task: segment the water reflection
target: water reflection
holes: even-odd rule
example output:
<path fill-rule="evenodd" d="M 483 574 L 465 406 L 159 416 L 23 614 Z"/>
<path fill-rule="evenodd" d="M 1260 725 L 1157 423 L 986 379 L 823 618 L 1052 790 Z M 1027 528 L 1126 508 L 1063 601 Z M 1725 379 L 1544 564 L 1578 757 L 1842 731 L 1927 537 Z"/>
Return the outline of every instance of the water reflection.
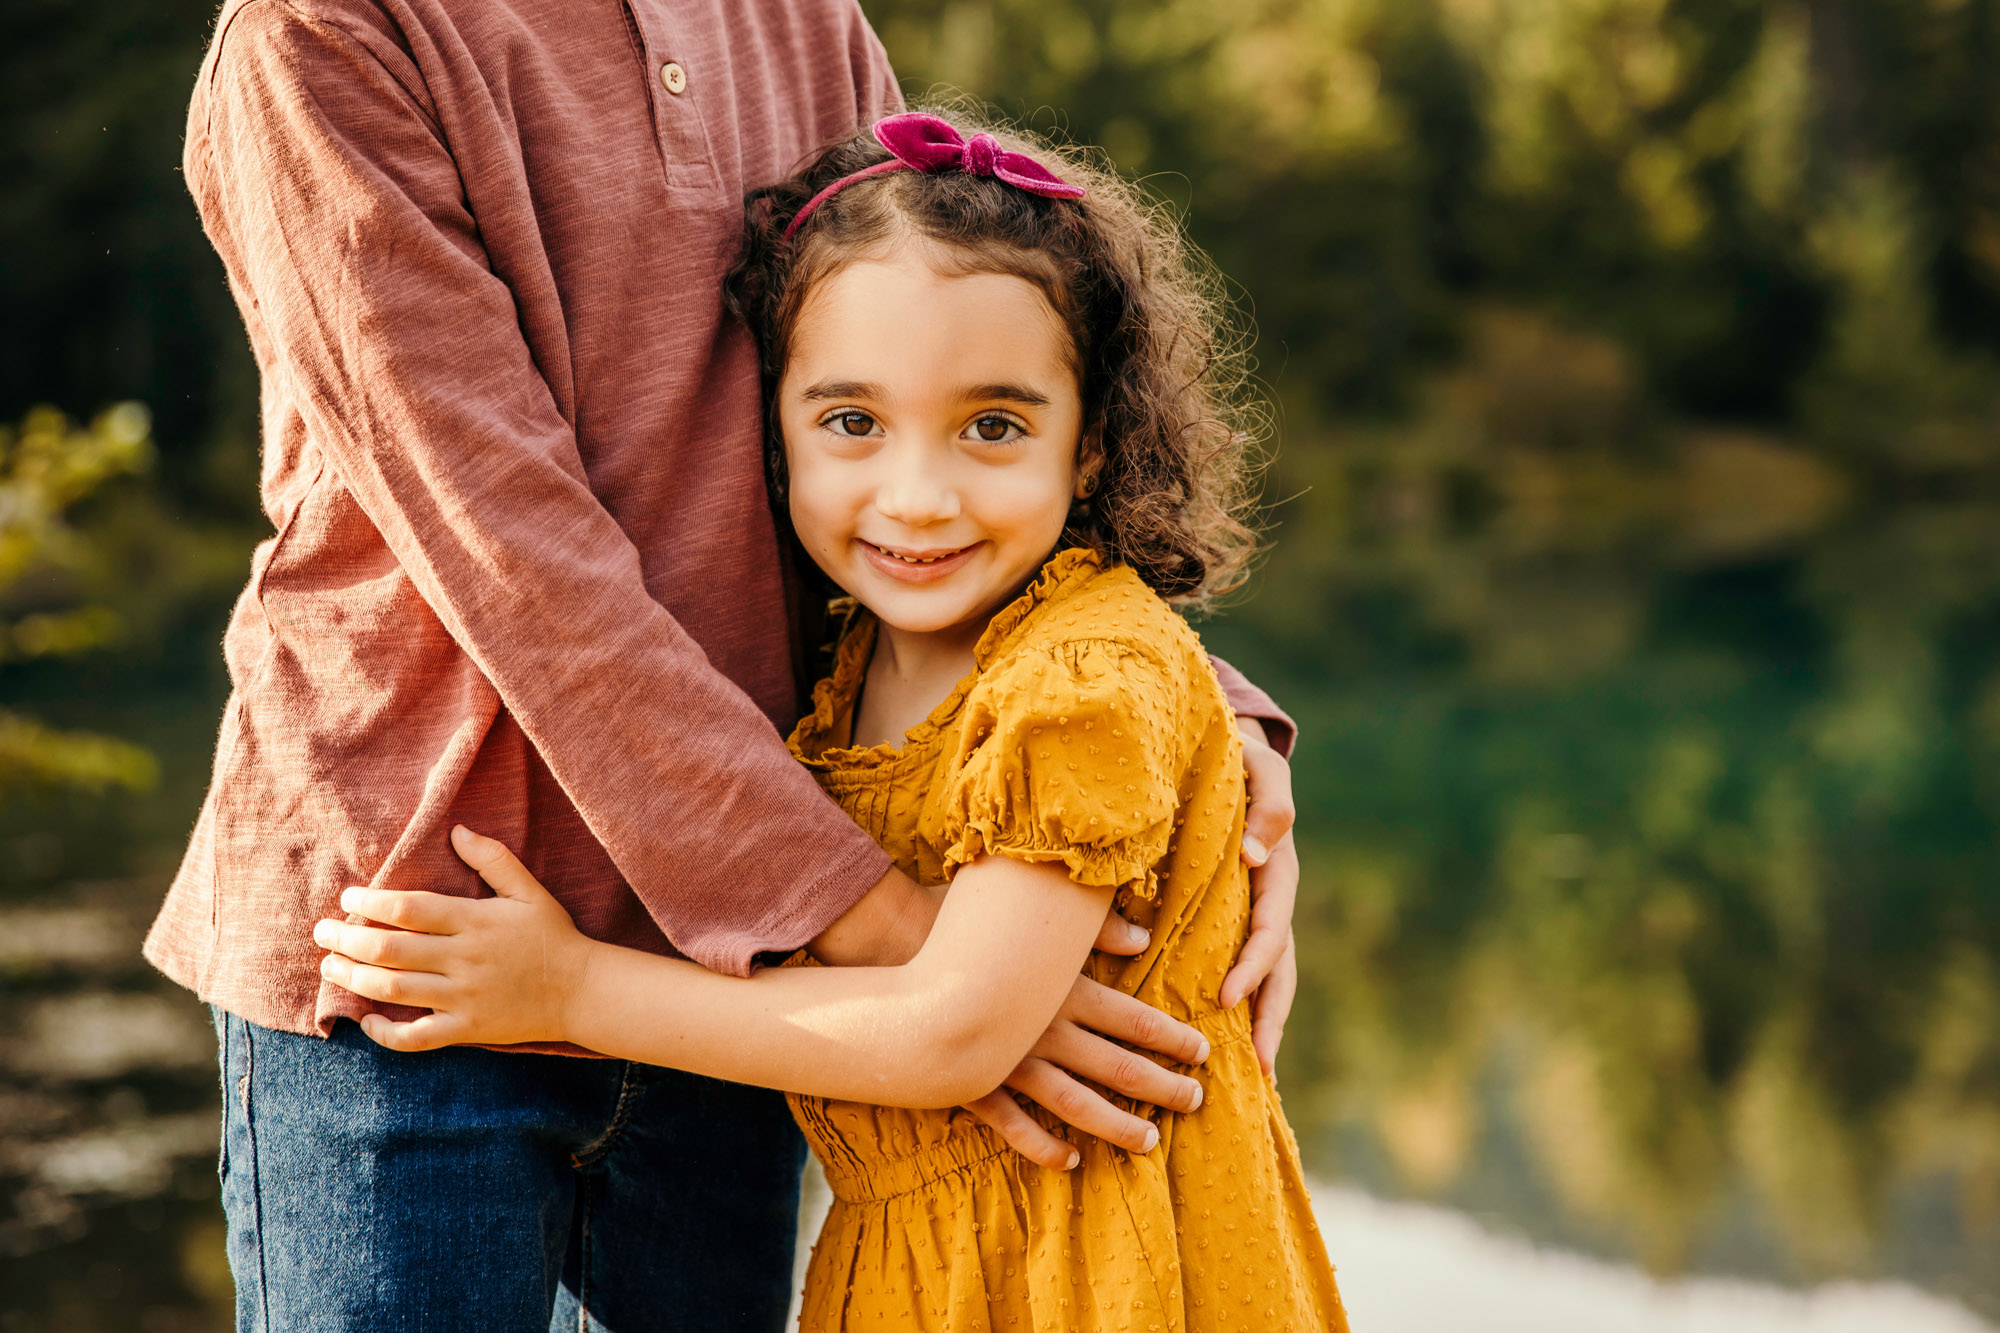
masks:
<path fill-rule="evenodd" d="M 0 913 L 0 1201 L 0 1329 L 192 1333 L 229 1327 L 230 1293 L 214 1174 L 217 1129 L 213 1039 L 202 1006 L 153 975 L 137 956 L 137 946 L 161 888 L 152 880 L 78 886 L 33 904 L 0 909 Z"/>
<path fill-rule="evenodd" d="M 1531 1237 L 1637 1260 L 1656 1273 L 1734 1272 L 1799 1280 L 1890 1273 L 2000 1312 L 2000 880 L 1992 843 L 2000 749 L 2000 509 L 1966 489 L 1885 502 L 1779 440 L 1681 430 L 1634 442 L 1615 374 L 1552 379 L 1549 367 L 1595 364 L 1576 348 L 1523 365 L 1512 353 L 1559 335 L 1503 322 L 1492 352 L 1444 384 L 1417 431 L 1303 455 L 1283 476 L 1296 498 L 1258 600 L 1214 635 L 1296 701 L 1312 741 L 1298 775 L 1312 874 L 1299 932 L 1310 981 L 1288 1047 L 1285 1086 L 1322 1172 L 1495 1215 Z"/>

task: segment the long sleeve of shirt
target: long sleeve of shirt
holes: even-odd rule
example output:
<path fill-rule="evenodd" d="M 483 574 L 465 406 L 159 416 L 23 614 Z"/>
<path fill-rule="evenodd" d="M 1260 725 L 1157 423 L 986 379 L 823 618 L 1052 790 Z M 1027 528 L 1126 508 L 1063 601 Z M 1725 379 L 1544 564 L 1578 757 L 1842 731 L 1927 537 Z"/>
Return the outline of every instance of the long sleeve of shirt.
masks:
<path fill-rule="evenodd" d="M 759 952 L 798 946 L 843 913 L 887 868 L 887 859 L 787 755 L 780 734 L 799 698 L 781 549 L 763 492 L 755 354 L 719 306 L 746 185 L 781 175 L 803 151 L 883 109 L 896 92 L 885 58 L 852 4 L 613 6 L 608 17 L 558 3 L 501 9 L 246 0 L 225 7 L 189 120 L 188 178 L 239 302 L 263 378 L 264 497 L 278 534 L 261 547 L 225 646 L 234 686 L 207 806 L 147 952 L 170 972 L 255 1022 L 323 1032 L 348 1003 L 311 980 L 309 926 L 350 882 L 475 892 L 445 840 L 454 821 L 510 839 L 592 933 L 648 947 L 671 945 L 713 969 L 745 973 Z M 304 999 L 264 1003 L 280 977 Z M 657 75 L 671 53 L 683 93 Z"/>

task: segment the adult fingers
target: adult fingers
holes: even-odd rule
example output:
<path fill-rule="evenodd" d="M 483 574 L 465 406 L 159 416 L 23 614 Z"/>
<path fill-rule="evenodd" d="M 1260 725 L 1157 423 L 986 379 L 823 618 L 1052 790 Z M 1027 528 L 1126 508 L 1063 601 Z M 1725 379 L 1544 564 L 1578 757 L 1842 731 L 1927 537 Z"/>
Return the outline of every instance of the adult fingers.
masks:
<path fill-rule="evenodd" d="M 1114 909 L 1107 913 L 1093 947 L 1097 950 L 1114 955 L 1135 956 L 1144 952 L 1150 941 L 1150 932 L 1128 921 Z"/>
<path fill-rule="evenodd" d="M 364 1034 L 377 1044 L 392 1050 L 412 1052 L 433 1050 L 455 1044 L 454 1025 L 449 1015 L 425 1015 L 413 1020 L 393 1021 L 380 1014 L 369 1014 L 360 1019 Z"/>
<path fill-rule="evenodd" d="M 357 962 L 404 970 L 439 972 L 445 948 L 437 937 L 426 934 L 378 928 L 330 919 L 315 922 L 312 939 L 321 947 Z"/>
<path fill-rule="evenodd" d="M 1249 934 L 1233 968 L 1225 978 L 1218 998 L 1223 1008 L 1232 1008 L 1262 984 L 1289 944 L 1300 873 L 1295 841 L 1288 835 L 1275 845 L 1267 862 L 1251 871 L 1252 908 Z"/>
<path fill-rule="evenodd" d="M 422 1008 L 437 1008 L 444 1002 L 449 984 L 445 978 L 431 973 L 399 971 L 356 962 L 335 952 L 321 959 L 320 974 L 328 981 L 363 997 L 383 1002 Z"/>
<path fill-rule="evenodd" d="M 341 909 L 373 922 L 405 930 L 440 935 L 457 934 L 468 899 L 422 891 L 387 890 L 355 886 L 345 889 L 340 896 Z"/>
<path fill-rule="evenodd" d="M 1253 1007 L 1253 1044 L 1261 1067 L 1267 1077 L 1275 1078 L 1275 1062 L 1298 987 L 1298 977 L 1295 945 L 1289 941 L 1281 958 L 1257 993 Z"/>
<path fill-rule="evenodd" d="M 1148 1152 L 1157 1144 L 1159 1135 L 1156 1127 L 1141 1117 L 1125 1112 L 1047 1061 L 1032 1056 L 1019 1063 L 1006 1085 L 1047 1109 L 1064 1122 L 1088 1134 L 1136 1152 Z"/>
<path fill-rule="evenodd" d="M 1244 859 L 1254 865 L 1261 865 L 1292 829 L 1296 815 L 1292 791 L 1290 766 L 1287 760 L 1268 745 L 1254 736 L 1245 736 L 1243 755 L 1248 802 L 1242 846 Z"/>
<path fill-rule="evenodd" d="M 551 896 L 503 843 L 459 825 L 453 828 L 451 838 L 455 851 L 499 896 L 529 901 L 537 901 Z"/>
<path fill-rule="evenodd" d="M 996 1131 L 1012 1147 L 1023 1156 L 1041 1166 L 1055 1170 L 1069 1170 L 1077 1164 L 1080 1155 L 1073 1145 L 1051 1133 L 1032 1118 L 1003 1087 L 965 1105 L 965 1109 Z"/>
<path fill-rule="evenodd" d="M 1079 975 L 1066 998 L 1060 1016 L 1081 1027 L 1150 1050 L 1181 1064 L 1198 1064 L 1208 1059 L 1209 1042 L 1198 1030 L 1137 999 Z"/>
<path fill-rule="evenodd" d="M 1065 1022 L 1058 1022 L 1036 1046 L 1035 1053 L 1074 1075 L 1138 1101 L 1181 1112 L 1191 1112 L 1200 1106 L 1204 1094 L 1198 1081 L 1165 1068 L 1135 1052 Z"/>

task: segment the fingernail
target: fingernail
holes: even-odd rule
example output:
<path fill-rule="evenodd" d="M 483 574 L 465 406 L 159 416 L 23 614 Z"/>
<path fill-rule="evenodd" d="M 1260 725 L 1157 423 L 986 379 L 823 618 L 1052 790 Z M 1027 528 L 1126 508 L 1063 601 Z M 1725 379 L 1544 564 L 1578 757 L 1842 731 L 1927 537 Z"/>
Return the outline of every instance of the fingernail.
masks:
<path fill-rule="evenodd" d="M 1197 1083 L 1194 1088 L 1192 1103 L 1189 1108 L 1190 1111 L 1197 1109 L 1201 1106 L 1204 1099 L 1204 1094 L 1201 1085 Z"/>
<path fill-rule="evenodd" d="M 455 825 L 451 831 L 451 837 L 454 843 L 460 845 L 465 845 L 469 843 L 473 836 L 470 830 L 463 825 Z"/>
<path fill-rule="evenodd" d="M 1073 1169 L 1079 1164 L 1080 1158 L 1080 1153 L 1073 1148 L 1067 1159 L 1064 1169 L 1067 1170 Z"/>
<path fill-rule="evenodd" d="M 331 933 L 331 923 L 322 920 L 315 923 L 312 930 L 312 937 L 315 943 L 325 946 Z"/>
<path fill-rule="evenodd" d="M 1129 942 L 1135 946 L 1143 947 L 1150 941 L 1150 932 L 1134 924 L 1127 923 L 1127 934 Z"/>
<path fill-rule="evenodd" d="M 1206 1038 L 1202 1038 L 1199 1045 L 1197 1054 L 1193 1063 L 1204 1063 L 1209 1056 L 1211 1048 Z"/>
<path fill-rule="evenodd" d="M 1242 850 L 1244 858 L 1253 866 L 1261 866 L 1268 860 L 1269 850 L 1263 841 L 1252 834 L 1246 832 L 1242 839 Z"/>
<path fill-rule="evenodd" d="M 354 912 L 360 889 L 356 887 L 350 887 L 342 891 L 339 902 L 343 910 Z"/>
<path fill-rule="evenodd" d="M 1158 1128 L 1149 1124 L 1147 1128 L 1147 1135 L 1141 1152 L 1150 1152 L 1159 1143 L 1159 1133 Z"/>

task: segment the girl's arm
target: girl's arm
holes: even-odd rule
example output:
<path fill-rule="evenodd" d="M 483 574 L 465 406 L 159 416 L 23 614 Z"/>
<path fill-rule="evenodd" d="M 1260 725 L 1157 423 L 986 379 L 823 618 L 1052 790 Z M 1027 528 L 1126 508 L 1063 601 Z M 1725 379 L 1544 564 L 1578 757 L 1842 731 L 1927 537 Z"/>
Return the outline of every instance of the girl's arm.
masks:
<path fill-rule="evenodd" d="M 314 938 L 331 952 L 321 967 L 326 978 L 365 997 L 434 1011 L 405 1023 L 370 1014 L 362 1022 L 371 1039 L 397 1050 L 420 1050 L 449 1045 L 565 1041 L 609 1055 L 787 1091 L 888 1105 L 941 1109 L 972 1100 L 999 1086 L 1050 1024 L 1078 975 L 1107 912 L 1111 890 L 1076 885 L 1062 867 L 985 856 L 959 870 L 923 948 L 901 967 L 773 968 L 746 980 L 711 973 L 695 964 L 591 941 L 501 843 L 457 829 L 454 843 L 498 896 L 482 900 L 356 888 L 342 899 L 347 909 L 400 930 L 323 920 Z"/>

